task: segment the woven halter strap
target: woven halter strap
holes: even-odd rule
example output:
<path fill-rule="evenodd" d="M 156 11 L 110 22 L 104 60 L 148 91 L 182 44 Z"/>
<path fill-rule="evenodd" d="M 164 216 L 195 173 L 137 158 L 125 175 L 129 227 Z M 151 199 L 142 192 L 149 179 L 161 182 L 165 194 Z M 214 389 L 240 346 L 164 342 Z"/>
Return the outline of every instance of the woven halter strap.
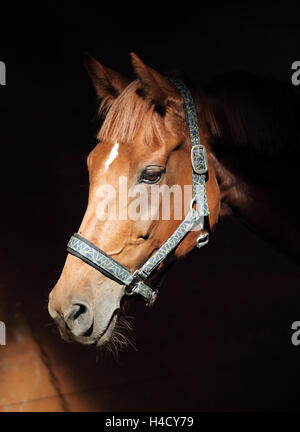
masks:
<path fill-rule="evenodd" d="M 133 273 L 127 268 L 111 257 L 88 240 L 76 233 L 71 238 L 68 243 L 67 248 L 68 252 L 90 265 L 109 278 L 124 286 L 126 295 L 131 295 L 136 294 L 146 301 L 147 306 L 151 306 L 154 302 L 157 296 L 158 290 L 147 285 L 145 281 L 155 270 L 181 242 L 190 231 L 198 225 L 200 225 L 200 235 L 197 239 L 196 246 L 200 248 L 208 243 L 209 237 L 208 233 L 204 231 L 204 218 L 209 215 L 209 210 L 206 191 L 206 176 L 208 169 L 207 157 L 205 147 L 200 144 L 200 138 L 198 126 L 198 121 L 195 104 L 191 93 L 187 86 L 180 81 L 174 78 L 168 78 L 179 90 L 183 98 L 186 121 L 189 127 L 191 144 L 191 155 L 193 196 L 189 210 L 186 216 L 175 231 L 159 249 L 138 269 Z M 196 209 L 193 207 L 196 203 Z"/>

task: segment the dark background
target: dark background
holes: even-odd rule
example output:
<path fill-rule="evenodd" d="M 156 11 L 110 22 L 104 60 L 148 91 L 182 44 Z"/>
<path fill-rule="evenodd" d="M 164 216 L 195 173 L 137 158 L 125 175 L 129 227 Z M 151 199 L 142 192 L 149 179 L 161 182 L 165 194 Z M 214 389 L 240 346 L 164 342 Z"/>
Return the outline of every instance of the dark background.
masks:
<path fill-rule="evenodd" d="M 102 2 L 11 2 L 0 6 L 0 59 L 7 65 L 7 85 L 0 88 L 0 139 L 2 156 L 1 221 L 1 287 L 7 307 L 13 309 L 17 301 L 51 351 L 53 358 L 68 366 L 76 379 L 85 382 L 86 394 L 103 402 L 101 406 L 109 410 L 281 410 L 298 409 L 300 381 L 299 374 L 300 348 L 291 344 L 291 323 L 300 319 L 299 267 L 242 228 L 230 221 L 222 221 L 209 246 L 176 266 L 171 272 L 155 306 L 150 312 L 141 305 L 134 306 L 132 313 L 135 317 L 135 339 L 138 350 L 120 354 L 118 362 L 108 356 L 99 360 L 96 351 L 62 342 L 47 314 L 47 295 L 58 278 L 66 256 L 65 246 L 70 234 L 77 231 L 87 203 L 88 184 L 86 157 L 94 145 L 97 128 L 95 95 L 81 59 L 86 50 L 104 64 L 133 77 L 128 54 L 133 50 L 148 64 L 160 71 L 178 67 L 193 78 L 238 69 L 290 81 L 292 61 L 300 60 L 300 15 L 295 3 L 282 2 L 271 5 L 248 6 L 240 2 L 197 2 L 196 10 L 191 2 L 171 3 L 142 2 L 134 6 L 126 2 L 113 4 L 109 7 Z M 109 388 L 112 382 L 111 398 L 103 400 L 101 388 Z"/>

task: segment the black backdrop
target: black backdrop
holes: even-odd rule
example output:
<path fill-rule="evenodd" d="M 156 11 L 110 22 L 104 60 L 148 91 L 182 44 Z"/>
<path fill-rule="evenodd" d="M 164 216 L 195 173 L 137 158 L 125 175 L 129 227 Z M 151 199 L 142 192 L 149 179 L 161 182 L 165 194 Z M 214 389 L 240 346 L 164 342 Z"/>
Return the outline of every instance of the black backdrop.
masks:
<path fill-rule="evenodd" d="M 77 230 L 86 206 L 88 187 L 86 156 L 95 144 L 96 122 L 96 104 L 93 89 L 82 63 L 82 54 L 86 50 L 102 63 L 132 77 L 129 54 L 133 50 L 147 63 L 160 71 L 176 67 L 193 77 L 226 71 L 243 70 L 290 80 L 292 62 L 300 59 L 300 15 L 295 4 L 285 2 L 251 7 L 239 2 L 197 4 L 196 10 L 191 2 L 171 3 L 142 2 L 134 6 L 128 3 L 107 5 L 102 2 L 12 2 L 0 6 L 0 59 L 7 64 L 7 85 L 0 87 L 0 137 L 2 160 L 1 217 L 2 289 L 8 290 L 11 303 L 23 298 L 25 312 L 39 320 L 42 326 L 49 320 L 46 309 L 47 295 L 59 275 L 66 255 L 65 245 L 71 233 Z M 150 402 L 140 403 L 140 395 L 134 393 L 115 406 L 120 409 L 166 409 L 225 410 L 257 409 L 278 410 L 297 409 L 300 383 L 298 373 L 300 347 L 294 347 L 290 342 L 292 322 L 300 319 L 299 267 L 231 221 L 223 221 L 210 245 L 172 270 L 155 309 L 146 314 L 140 305 L 134 311 L 136 318 L 136 340 L 141 352 L 124 354 L 121 363 L 134 365 L 143 359 L 149 367 L 156 360 L 163 383 L 166 376 L 173 376 L 179 393 L 163 400 L 159 398 L 160 384 L 147 384 Z M 68 347 L 74 355 L 95 356 L 83 348 Z M 59 348 L 64 346 L 56 333 L 52 338 Z M 118 366 L 125 375 L 129 369 Z"/>

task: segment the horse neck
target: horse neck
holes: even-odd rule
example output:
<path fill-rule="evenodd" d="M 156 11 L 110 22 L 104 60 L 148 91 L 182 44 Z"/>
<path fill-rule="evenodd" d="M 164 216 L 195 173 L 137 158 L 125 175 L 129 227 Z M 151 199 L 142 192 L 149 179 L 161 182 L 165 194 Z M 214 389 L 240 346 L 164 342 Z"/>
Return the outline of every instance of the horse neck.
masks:
<path fill-rule="evenodd" d="M 221 202 L 221 216 L 232 216 L 287 255 L 288 255 L 300 262 L 300 232 L 298 223 L 300 215 L 300 203 L 297 174 L 299 165 L 299 159 L 292 160 L 280 155 L 276 157 L 268 155 L 259 155 L 243 150 L 221 148 L 214 151 L 213 162 L 220 190 Z"/>

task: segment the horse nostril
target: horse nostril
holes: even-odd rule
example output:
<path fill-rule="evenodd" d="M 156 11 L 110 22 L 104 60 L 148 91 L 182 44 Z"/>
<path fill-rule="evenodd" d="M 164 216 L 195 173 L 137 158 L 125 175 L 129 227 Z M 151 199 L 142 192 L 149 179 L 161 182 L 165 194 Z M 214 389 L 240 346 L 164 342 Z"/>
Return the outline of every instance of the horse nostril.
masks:
<path fill-rule="evenodd" d="M 92 327 L 93 323 L 93 315 L 90 307 L 88 304 L 81 302 L 75 302 L 72 306 L 68 313 L 65 316 L 65 321 L 66 325 L 72 333 L 76 336 L 84 336 L 82 335 L 88 336 L 88 333 Z"/>

